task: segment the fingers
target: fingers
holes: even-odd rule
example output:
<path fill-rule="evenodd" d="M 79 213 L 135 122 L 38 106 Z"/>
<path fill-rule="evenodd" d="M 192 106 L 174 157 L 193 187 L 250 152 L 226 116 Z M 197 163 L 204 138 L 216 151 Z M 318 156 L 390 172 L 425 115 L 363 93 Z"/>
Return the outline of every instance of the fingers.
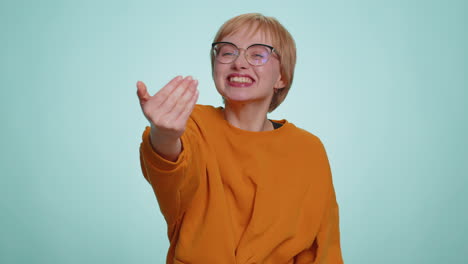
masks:
<path fill-rule="evenodd" d="M 187 78 L 182 78 L 182 76 L 177 76 L 174 78 L 156 93 L 160 97 L 165 99 L 166 98 L 172 93 L 175 88 L 177 88 L 180 83 Z"/>
<path fill-rule="evenodd" d="M 168 83 L 155 94 L 160 96 L 159 97 L 159 102 L 155 103 L 158 105 L 160 104 L 167 99 L 167 97 L 171 94 L 172 90 L 176 88 L 183 79 L 182 76 L 176 76 Z M 137 83 L 137 94 L 140 100 L 140 104 L 142 105 L 152 98 L 148 92 L 146 86 L 143 82 L 139 81 Z"/>
<path fill-rule="evenodd" d="M 184 107 L 178 118 L 177 118 L 176 122 L 182 122 L 185 124 L 193 110 L 198 99 L 198 94 L 199 96 L 198 88 L 197 90 L 195 86 L 195 90 L 192 94 L 190 98 L 187 103 Z"/>
<path fill-rule="evenodd" d="M 189 76 L 184 78 L 182 76 L 178 76 L 173 79 L 154 95 L 150 96 L 144 83 L 140 81 L 137 82 L 137 92 L 143 112 L 148 121 L 153 124 L 161 130 L 175 134 L 180 134 L 184 130 L 187 120 L 191 113 L 198 98 L 198 81 Z"/>
<path fill-rule="evenodd" d="M 188 86 L 185 90 L 183 94 L 178 98 L 177 103 L 176 103 L 171 111 L 176 119 L 180 116 L 186 107 L 188 105 L 194 94 L 197 90 L 198 82 L 197 80 L 193 80 L 189 82 Z"/>
<path fill-rule="evenodd" d="M 180 100 L 182 96 L 190 86 L 193 81 L 194 81 L 192 77 L 188 76 L 181 81 L 178 86 L 173 89 L 172 91 L 164 101 L 160 108 L 162 108 L 166 109 L 167 113 L 172 113 L 172 111 L 176 106 L 180 104 Z M 177 117 L 178 115 L 180 113 L 177 113 Z"/>
<path fill-rule="evenodd" d="M 141 106 L 142 105 L 151 98 L 151 97 L 148 92 L 146 86 L 143 82 L 139 81 L 137 83 L 137 94 L 139 98 L 140 102 Z"/>

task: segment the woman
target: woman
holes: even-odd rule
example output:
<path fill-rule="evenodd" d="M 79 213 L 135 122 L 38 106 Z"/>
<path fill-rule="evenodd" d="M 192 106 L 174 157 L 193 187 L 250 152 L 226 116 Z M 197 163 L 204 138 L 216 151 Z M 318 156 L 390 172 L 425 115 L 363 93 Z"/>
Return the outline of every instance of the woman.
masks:
<path fill-rule="evenodd" d="M 286 97 L 292 82 L 296 57 L 294 40 L 288 32 L 276 19 L 258 14 L 245 14 L 230 19 L 220 28 L 213 43 L 211 57 L 213 78 L 218 92 L 222 95 L 225 107 L 217 107 L 195 104 L 198 97 L 197 82 L 190 77 L 176 77 L 153 96 L 149 95 L 143 82 L 137 82 L 138 94 L 143 112 L 151 125 L 144 131 L 140 148 L 141 167 L 146 180 L 151 184 L 168 227 L 168 235 L 170 242 L 166 263 L 270 263 L 274 264 L 343 263 L 341 255 L 338 210 L 328 160 L 322 144 L 317 137 L 285 120 L 268 120 L 267 113 L 275 109 Z"/>

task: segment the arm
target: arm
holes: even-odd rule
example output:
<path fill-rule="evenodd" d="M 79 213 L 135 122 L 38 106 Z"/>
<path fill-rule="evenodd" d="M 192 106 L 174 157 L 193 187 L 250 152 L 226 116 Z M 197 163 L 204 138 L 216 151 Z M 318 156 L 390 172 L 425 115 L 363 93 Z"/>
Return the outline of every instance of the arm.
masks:
<path fill-rule="evenodd" d="M 152 128 L 146 127 L 142 137 L 142 142 L 140 146 L 140 162 L 143 175 L 152 186 L 158 200 L 160 208 L 169 226 L 174 224 L 182 214 L 198 186 L 198 180 L 196 172 L 198 162 L 192 154 L 194 147 L 198 142 L 196 131 L 193 121 L 189 118 L 198 97 L 197 82 L 189 77 L 184 79 L 176 77 L 153 96 L 149 95 L 145 85 L 141 82 L 137 82 L 137 92 L 144 115 L 150 123 Z"/>
<path fill-rule="evenodd" d="M 336 199 L 335 192 L 333 186 L 332 186 L 328 204 L 328 207 L 326 208 L 316 240 L 314 244 L 317 248 L 317 259 L 312 263 L 317 264 L 342 264 L 343 262 L 341 251 L 340 239 L 339 220 L 339 208 Z"/>
<path fill-rule="evenodd" d="M 340 242 L 339 219 L 338 205 L 336 201 L 333 185 L 330 194 L 327 200 L 326 206 L 323 214 L 318 232 L 316 237 L 310 248 L 304 250 L 294 258 L 294 264 L 343 264 L 343 259 L 342 259 Z"/>
<path fill-rule="evenodd" d="M 150 140 L 153 150 L 161 156 L 167 160 L 175 162 L 182 151 L 182 146 L 180 138 L 172 139 L 174 138 L 165 138 L 161 135 L 158 135 L 157 128 L 152 124 L 150 134 Z"/>
<path fill-rule="evenodd" d="M 178 76 L 167 84 L 159 91 L 155 95 L 150 96 L 144 83 L 139 81 L 137 84 L 137 93 L 143 113 L 151 125 L 150 141 L 153 149 L 160 155 L 166 159 L 174 162 L 182 151 L 182 146 L 180 138 L 185 130 L 186 124 L 198 98 L 198 91 L 196 88 L 199 82 L 190 77 L 184 78 Z"/>
<path fill-rule="evenodd" d="M 336 197 L 329 160 L 328 159 L 325 148 L 322 142 L 320 141 L 321 162 L 320 162 L 325 169 L 328 180 L 328 187 L 329 189 L 325 208 L 319 230 L 313 246 L 316 246 L 317 251 L 317 256 L 313 264 L 342 264 L 343 262 L 341 251 L 339 221 L 339 208 Z"/>
<path fill-rule="evenodd" d="M 164 216 L 168 226 L 174 225 L 182 215 L 189 204 L 199 185 L 199 172 L 201 168 L 202 156 L 195 155 L 199 138 L 194 128 L 193 120 L 189 120 L 186 131 L 181 138 L 181 142 L 183 149 L 175 161 L 168 160 L 160 155 L 154 150 L 150 141 L 150 127 L 147 126 L 142 136 L 142 141 L 140 145 L 140 163 L 143 175 L 150 184 L 157 198 L 160 210 Z"/>
<path fill-rule="evenodd" d="M 327 190 L 324 194 L 323 200 L 319 203 L 323 204 L 323 210 L 321 213 L 320 225 L 315 238 L 311 246 L 296 256 L 294 264 L 342 264 L 343 262 L 341 251 L 339 220 L 339 208 L 336 197 L 329 161 L 324 147 L 321 141 L 317 137 L 317 153 L 316 166 L 320 172 L 319 174 L 322 175 L 324 181 L 323 186 Z"/>

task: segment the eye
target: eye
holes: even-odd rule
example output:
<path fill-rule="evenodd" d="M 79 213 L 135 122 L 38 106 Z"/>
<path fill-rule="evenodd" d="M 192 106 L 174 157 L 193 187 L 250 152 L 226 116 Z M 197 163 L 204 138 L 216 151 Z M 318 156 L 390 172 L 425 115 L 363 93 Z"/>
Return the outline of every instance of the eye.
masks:
<path fill-rule="evenodd" d="M 220 54 L 222 56 L 233 56 L 236 54 L 232 52 L 225 52 Z"/>
<path fill-rule="evenodd" d="M 263 60 L 269 56 L 269 50 L 265 47 L 261 45 L 254 45 L 250 47 L 249 46 L 248 53 L 249 57 L 255 60 Z"/>
<path fill-rule="evenodd" d="M 223 44 L 225 45 L 221 45 L 218 49 L 218 52 L 219 56 L 226 57 L 232 56 L 236 56 L 237 55 L 237 51 L 235 47 L 229 44 Z"/>

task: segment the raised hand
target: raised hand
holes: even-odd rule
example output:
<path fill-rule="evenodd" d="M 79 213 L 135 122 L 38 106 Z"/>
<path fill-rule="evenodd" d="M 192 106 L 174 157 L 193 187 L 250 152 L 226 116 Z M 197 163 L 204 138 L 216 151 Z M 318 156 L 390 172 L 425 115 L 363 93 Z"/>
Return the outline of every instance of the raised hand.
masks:
<path fill-rule="evenodd" d="M 193 79 L 191 76 L 183 78 L 179 75 L 173 79 L 154 95 L 150 96 L 145 85 L 142 81 L 137 82 L 137 93 L 143 113 L 151 125 L 151 139 L 153 147 L 157 152 L 172 160 L 177 157 L 181 150 L 180 142 L 180 138 L 185 130 L 187 121 L 196 103 L 199 94 L 197 89 L 198 81 Z"/>

